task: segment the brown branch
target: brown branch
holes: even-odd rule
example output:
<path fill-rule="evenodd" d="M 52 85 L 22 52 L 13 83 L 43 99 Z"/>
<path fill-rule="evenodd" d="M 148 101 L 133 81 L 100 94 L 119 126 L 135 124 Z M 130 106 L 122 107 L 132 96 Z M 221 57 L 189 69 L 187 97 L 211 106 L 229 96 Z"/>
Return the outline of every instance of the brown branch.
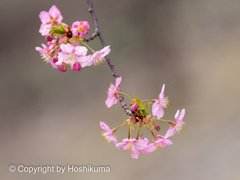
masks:
<path fill-rule="evenodd" d="M 97 36 L 98 36 L 100 40 L 103 47 L 107 46 L 106 45 L 103 38 L 100 30 L 98 25 L 97 18 L 94 11 L 92 2 L 91 0 L 87 0 L 87 2 L 89 6 L 89 11 L 91 14 L 94 22 L 95 30 L 95 34 L 93 33 L 90 37 L 94 38 L 93 39 Z M 123 109 L 127 115 L 131 116 L 135 116 L 133 114 L 128 108 L 125 102 L 124 101 L 124 97 L 121 95 L 119 95 L 119 100 Z M 114 67 L 114 65 L 110 59 L 109 55 L 105 56 L 107 62 L 112 72 L 112 74 L 115 78 L 115 80 L 118 76 L 119 78 L 119 76 L 115 70 Z M 88 37 L 85 39 L 83 40 L 87 41 Z M 88 39 L 91 40 L 91 38 Z"/>
<path fill-rule="evenodd" d="M 82 38 L 84 39 L 82 40 L 88 42 L 94 39 L 96 39 L 94 38 L 98 36 L 98 32 L 95 31 L 92 35 Z"/>

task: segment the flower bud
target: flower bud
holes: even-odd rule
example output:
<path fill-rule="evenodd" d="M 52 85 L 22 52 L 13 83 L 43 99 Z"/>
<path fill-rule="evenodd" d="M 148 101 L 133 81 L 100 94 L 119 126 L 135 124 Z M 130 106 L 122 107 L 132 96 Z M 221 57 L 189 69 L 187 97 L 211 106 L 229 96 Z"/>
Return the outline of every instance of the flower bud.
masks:
<path fill-rule="evenodd" d="M 155 129 L 158 131 L 160 131 L 160 126 L 156 124 L 155 125 Z"/>
<path fill-rule="evenodd" d="M 46 41 L 51 42 L 53 39 L 53 34 L 51 33 L 46 36 Z"/>
<path fill-rule="evenodd" d="M 67 64 L 65 64 L 64 61 L 61 65 L 60 64 L 59 71 L 64 72 L 66 72 L 68 68 Z"/>
<path fill-rule="evenodd" d="M 74 71 L 80 71 L 82 67 L 81 67 L 80 63 L 76 62 L 75 62 L 73 66 L 70 68 Z"/>
<path fill-rule="evenodd" d="M 58 63 L 58 59 L 54 57 L 53 60 L 54 65 L 57 61 Z"/>
<path fill-rule="evenodd" d="M 136 103 L 131 106 L 131 107 L 133 111 L 137 111 L 138 109 L 138 105 Z"/>

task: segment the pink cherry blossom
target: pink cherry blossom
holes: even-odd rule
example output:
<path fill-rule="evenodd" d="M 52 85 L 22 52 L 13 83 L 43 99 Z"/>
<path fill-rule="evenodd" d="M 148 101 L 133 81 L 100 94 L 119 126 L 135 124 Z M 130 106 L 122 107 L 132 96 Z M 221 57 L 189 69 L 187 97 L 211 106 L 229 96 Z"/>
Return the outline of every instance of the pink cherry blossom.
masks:
<path fill-rule="evenodd" d="M 155 117 L 156 115 L 158 119 L 162 118 L 164 114 L 164 112 L 163 108 L 166 108 L 168 103 L 168 101 L 167 97 L 164 97 L 165 83 L 162 87 L 161 93 L 159 95 L 158 100 L 156 100 L 156 101 L 152 106 L 152 113 Z"/>
<path fill-rule="evenodd" d="M 86 35 L 88 32 L 89 27 L 90 29 L 89 23 L 86 21 L 77 21 L 73 23 L 72 26 L 71 30 L 73 35 L 73 36 L 78 37 L 78 36 L 81 37 L 84 35 Z"/>
<path fill-rule="evenodd" d="M 142 151 L 146 148 L 148 143 L 149 143 L 149 140 L 147 138 L 141 139 L 133 139 L 135 138 L 130 139 L 126 138 L 127 139 L 122 139 L 124 140 L 120 143 L 116 144 L 116 146 L 119 150 L 119 147 L 123 147 L 124 150 L 129 150 L 131 153 L 132 158 L 138 159 L 138 157 Z"/>
<path fill-rule="evenodd" d="M 185 109 L 181 109 L 183 110 L 181 112 L 179 116 L 179 110 L 176 112 L 175 117 L 175 122 L 173 123 L 171 123 L 171 125 L 165 136 L 167 138 L 173 136 L 175 134 L 175 130 L 178 133 L 180 133 L 180 131 L 183 127 L 184 121 L 183 123 L 183 118 L 185 114 Z"/>
<path fill-rule="evenodd" d="M 51 48 L 46 46 L 45 44 L 42 44 L 42 48 L 40 47 L 36 47 L 35 49 L 39 52 L 40 52 L 42 59 L 48 63 L 52 63 L 51 64 L 53 67 L 54 68 L 56 69 L 57 67 L 56 63 L 56 59 L 55 59 L 52 57 L 50 51 L 51 53 Z"/>
<path fill-rule="evenodd" d="M 75 70 L 81 70 L 80 66 L 83 67 L 87 66 L 90 61 L 89 57 L 85 55 L 87 54 L 87 48 L 82 46 L 77 46 L 75 47 L 70 44 L 63 44 L 60 46 L 61 52 L 58 53 L 58 62 L 55 64 L 60 65 L 63 63 L 63 62 L 67 64 L 71 65 L 72 69 Z"/>
<path fill-rule="evenodd" d="M 115 86 L 112 84 L 110 86 L 108 90 L 108 96 L 106 101 L 105 102 L 105 103 L 109 109 L 112 105 L 113 105 L 117 103 L 118 102 L 119 94 L 118 94 L 120 90 L 121 77 L 119 77 L 116 79 Z"/>
<path fill-rule="evenodd" d="M 113 141 L 116 145 L 118 142 L 116 138 L 113 134 L 113 132 L 109 127 L 109 126 L 105 124 L 105 123 L 100 121 L 100 127 L 105 131 L 107 132 L 101 135 L 108 141 L 106 142 L 110 142 Z"/>
<path fill-rule="evenodd" d="M 164 137 L 160 135 L 157 135 L 157 140 L 156 140 L 152 143 L 147 146 L 142 152 L 146 154 L 151 153 L 159 149 L 164 148 L 169 145 L 173 144 L 171 140 L 167 139 L 166 136 Z"/>
<path fill-rule="evenodd" d="M 47 29 L 53 26 L 54 25 L 59 25 L 63 18 L 60 11 L 59 10 L 54 4 L 50 9 L 49 12 L 44 11 L 40 12 L 39 17 L 42 23 L 39 31 L 41 34 L 41 35 L 45 36 L 49 34 L 50 30 L 51 29 Z"/>
<path fill-rule="evenodd" d="M 102 50 L 94 52 L 95 53 L 91 56 L 91 60 L 92 64 L 97 65 L 104 61 L 104 57 L 109 54 L 111 50 L 110 51 L 110 46 L 107 46 L 102 49 Z"/>

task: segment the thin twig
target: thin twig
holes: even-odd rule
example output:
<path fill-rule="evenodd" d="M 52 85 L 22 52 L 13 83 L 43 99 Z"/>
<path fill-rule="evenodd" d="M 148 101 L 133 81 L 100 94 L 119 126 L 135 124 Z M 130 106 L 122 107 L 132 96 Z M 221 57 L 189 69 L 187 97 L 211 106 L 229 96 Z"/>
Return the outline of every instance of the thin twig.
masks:
<path fill-rule="evenodd" d="M 93 18 L 95 29 L 95 33 L 94 33 L 90 36 L 85 39 L 84 40 L 84 41 L 88 41 L 95 38 L 97 36 L 98 36 L 100 40 L 103 47 L 107 46 L 106 45 L 103 38 L 100 30 L 98 25 L 97 18 L 94 11 L 92 2 L 91 0 L 87 0 L 87 2 L 89 6 L 89 11 L 91 14 Z M 124 109 L 125 113 L 130 116 L 134 116 L 133 114 L 128 108 L 125 102 L 124 101 L 124 97 L 121 95 L 119 95 L 119 100 L 123 109 Z M 110 59 L 110 58 L 108 55 L 105 57 L 108 64 L 109 65 L 112 72 L 112 74 L 115 78 L 119 77 L 119 76 L 115 70 L 114 67 L 114 65 Z"/>
<path fill-rule="evenodd" d="M 98 36 L 98 32 L 95 32 L 91 35 L 83 38 L 83 41 L 89 42 L 90 41 L 94 39 L 96 39 L 94 38 Z"/>

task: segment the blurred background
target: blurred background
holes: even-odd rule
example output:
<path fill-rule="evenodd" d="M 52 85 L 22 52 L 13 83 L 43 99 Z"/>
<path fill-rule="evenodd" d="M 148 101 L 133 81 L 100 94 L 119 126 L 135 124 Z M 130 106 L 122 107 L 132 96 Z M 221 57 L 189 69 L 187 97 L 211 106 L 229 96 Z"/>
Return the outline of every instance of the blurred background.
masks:
<path fill-rule="evenodd" d="M 105 104 L 106 94 L 109 84 L 115 82 L 107 63 L 102 64 L 96 67 L 87 67 L 78 72 L 69 71 L 62 73 L 43 62 L 35 48 L 45 42 L 44 38 L 38 33 L 40 26 L 39 13 L 44 10 L 48 11 L 53 4 L 59 8 L 63 16 L 63 21 L 71 26 L 74 21 L 83 20 L 89 21 L 91 27 L 88 34 L 94 32 L 93 22 L 85 0 L 60 0 L 56 1 L 48 0 L 35 1 L 31 0 L 0 0 L 0 21 L 1 25 L 0 64 L 0 154 L 1 159 L 0 172 L 2 179 L 14 180 L 67 179 L 73 180 L 80 179 L 137 179 L 141 180 L 158 178 L 172 180 L 178 179 L 185 180 L 239 180 L 240 124 L 239 114 L 240 88 L 240 0 L 203 0 L 199 1 L 183 0 L 130 0 L 115 1 L 111 0 L 93 0 L 94 7 L 104 39 L 107 45 L 111 45 L 110 57 L 115 65 L 116 70 L 123 78 L 121 86 L 122 91 L 132 96 L 136 94 L 139 99 L 157 98 L 163 84 L 166 84 L 165 95 L 169 97 L 170 101 L 169 107 L 165 111 L 164 119 L 174 120 L 176 110 L 186 108 L 186 114 L 184 120 L 186 124 L 180 134 L 171 138 L 174 144 L 149 155 L 141 154 L 138 160 L 132 159 L 130 152 L 115 148 L 113 143 L 108 144 L 101 135 L 102 130 L 98 122 L 103 121 L 112 128 L 116 127 L 128 118 L 121 108 L 119 103 L 108 110 Z M 50 173 L 45 174 L 10 173 L 7 167 L 12 164 L 30 166 L 49 165 L 60 166 L 74 165 L 111 166 L 111 173 Z M 116 132 L 119 141 L 127 137 L 127 128 L 123 127 Z M 101 49 L 101 43 L 97 39 L 89 44 L 95 49 Z M 158 123 L 161 127 L 160 135 L 165 133 L 169 125 Z M 144 131 L 145 135 L 150 137 L 148 132 Z"/>

